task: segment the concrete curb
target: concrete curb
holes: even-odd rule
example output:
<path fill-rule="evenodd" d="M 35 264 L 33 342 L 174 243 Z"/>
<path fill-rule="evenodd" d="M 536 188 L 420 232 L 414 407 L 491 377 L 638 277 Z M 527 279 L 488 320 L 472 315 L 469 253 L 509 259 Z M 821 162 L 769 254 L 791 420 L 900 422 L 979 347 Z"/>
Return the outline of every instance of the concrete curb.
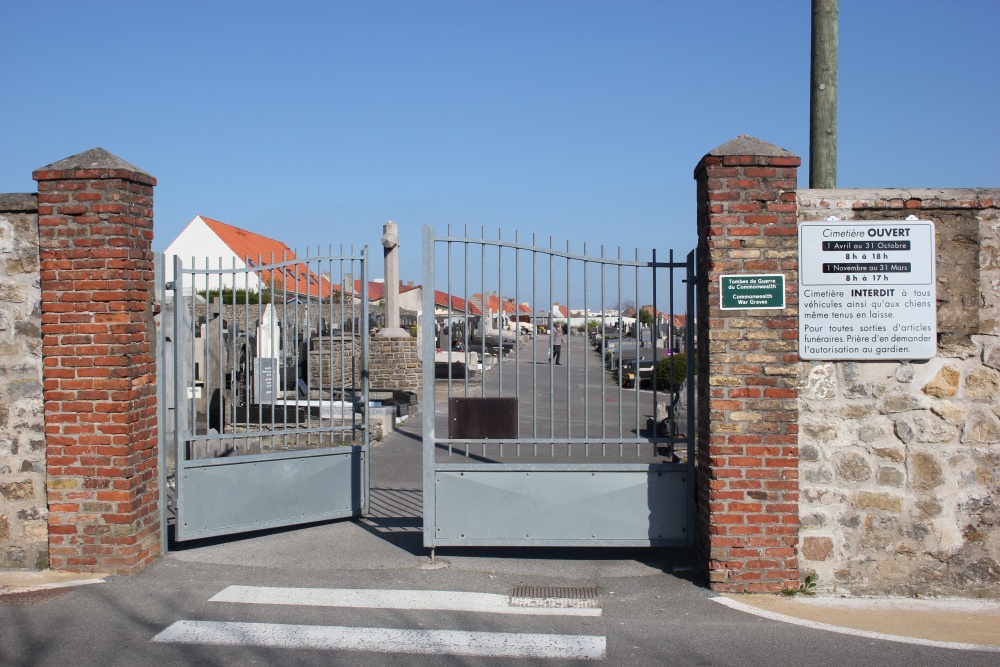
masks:
<path fill-rule="evenodd" d="M 826 623 L 768 610 L 724 596 L 717 596 L 710 599 L 729 608 L 768 619 L 800 626 L 859 637 L 946 649 L 1000 653 L 1000 645 L 954 642 L 944 641 L 856 628 Z M 883 599 L 878 601 L 889 607 L 894 601 L 899 605 L 900 601 Z M 966 611 L 953 612 L 964 616 L 977 617 Z M 996 621 L 987 621 L 994 628 Z"/>
<path fill-rule="evenodd" d="M 12 571 L 0 571 L 0 594 L 18 593 L 44 589 L 104 583 L 104 575 L 91 573 L 85 574 L 62 572 L 50 570 L 34 571 Z"/>

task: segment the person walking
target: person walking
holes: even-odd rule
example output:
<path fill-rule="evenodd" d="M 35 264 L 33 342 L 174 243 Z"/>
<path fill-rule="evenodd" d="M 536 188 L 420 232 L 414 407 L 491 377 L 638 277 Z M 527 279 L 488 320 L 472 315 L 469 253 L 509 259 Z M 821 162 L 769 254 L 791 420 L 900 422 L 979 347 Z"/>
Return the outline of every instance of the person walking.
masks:
<path fill-rule="evenodd" d="M 561 348 L 566 342 L 566 325 L 557 325 L 553 331 L 553 358 L 556 365 L 561 365 Z"/>

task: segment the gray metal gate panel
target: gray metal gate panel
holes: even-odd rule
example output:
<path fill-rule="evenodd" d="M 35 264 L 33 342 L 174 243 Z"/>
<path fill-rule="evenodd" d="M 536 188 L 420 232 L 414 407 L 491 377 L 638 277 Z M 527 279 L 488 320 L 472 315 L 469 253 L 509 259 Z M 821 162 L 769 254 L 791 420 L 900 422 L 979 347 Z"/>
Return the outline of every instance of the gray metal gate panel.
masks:
<path fill-rule="evenodd" d="M 530 244 L 461 234 L 436 237 L 432 228 L 425 226 L 423 243 L 424 541 L 425 546 L 691 546 L 695 538 L 695 412 L 689 409 L 682 425 L 677 422 L 680 386 L 658 389 L 655 380 L 649 392 L 623 388 L 620 376 L 629 363 L 638 371 L 648 353 L 653 363 L 682 347 L 687 354 L 686 404 L 694 406 L 694 251 L 682 262 L 658 262 L 655 249 L 649 259 L 623 259 L 620 249 L 616 258 L 581 253 Z M 515 307 L 526 298 L 537 312 L 540 298 L 554 304 L 557 292 L 567 305 L 581 299 L 585 310 L 594 302 L 600 304 L 596 325 L 604 336 L 599 362 L 583 337 L 570 334 L 563 346 L 561 368 L 550 362 L 556 337 L 541 333 L 533 318 L 529 334 L 521 335 L 522 323 L 515 317 L 513 338 L 503 330 L 511 324 L 501 305 L 510 296 Z M 518 432 L 516 437 L 448 438 L 445 411 L 431 408 L 435 403 L 443 407 L 452 397 L 517 398 Z M 622 331 L 622 302 L 650 298 L 650 289 L 655 323 L 648 333 L 637 327 L 635 337 L 612 354 L 606 336 L 611 330 L 606 302 L 613 301 L 619 308 L 615 326 Z M 659 347 L 658 269 L 668 294 L 670 353 Z M 436 380 L 435 331 L 442 330 L 447 368 L 463 361 L 466 372 Z M 683 327 L 674 327 L 674 277 L 686 281 Z M 656 405 L 665 402 L 670 425 L 662 432 Z M 612 380 L 603 362 L 605 347 L 619 378 Z M 470 380 L 477 358 L 485 360 L 478 377 Z M 431 322 L 428 314 L 443 306 L 444 313 Z M 549 312 L 547 324 L 551 329 L 555 315 Z M 438 249 L 445 253 L 444 262 L 438 262 Z M 489 371 L 485 359 L 496 362 Z M 571 312 L 565 322 L 574 325 Z"/>
<path fill-rule="evenodd" d="M 436 508 L 435 543 L 439 546 L 528 546 L 540 544 L 570 546 L 683 546 L 688 544 L 686 502 L 688 485 L 685 472 L 650 470 L 647 466 L 633 469 L 608 466 L 555 467 L 546 471 L 541 465 L 518 471 L 516 466 L 506 466 L 500 470 L 477 468 L 456 470 L 450 467 L 435 471 Z"/>
<path fill-rule="evenodd" d="M 323 451 L 208 460 L 186 463 L 182 469 L 184 500 L 177 517 L 178 532 L 191 539 L 284 526 L 292 524 L 356 516 L 360 513 L 363 491 L 361 481 L 363 457 L 362 447 L 349 447 Z"/>
<path fill-rule="evenodd" d="M 172 281 L 164 283 L 159 327 L 163 358 L 161 379 L 166 395 L 164 428 L 169 479 L 166 488 L 177 541 L 358 515 L 367 511 L 369 499 L 369 323 L 367 294 L 355 298 L 354 276 L 367 285 L 367 247 L 360 251 L 316 257 L 248 258 L 225 269 L 220 259 L 185 262 L 174 257 Z"/>

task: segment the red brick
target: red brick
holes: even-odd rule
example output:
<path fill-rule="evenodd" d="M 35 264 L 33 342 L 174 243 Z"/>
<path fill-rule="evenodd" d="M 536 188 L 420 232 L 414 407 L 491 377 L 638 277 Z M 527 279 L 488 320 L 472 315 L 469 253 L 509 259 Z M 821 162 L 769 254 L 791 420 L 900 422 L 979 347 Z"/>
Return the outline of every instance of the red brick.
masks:
<path fill-rule="evenodd" d="M 768 162 L 771 166 L 788 167 L 797 167 L 801 165 L 801 158 L 796 156 L 786 157 L 777 157 L 771 156 Z"/>

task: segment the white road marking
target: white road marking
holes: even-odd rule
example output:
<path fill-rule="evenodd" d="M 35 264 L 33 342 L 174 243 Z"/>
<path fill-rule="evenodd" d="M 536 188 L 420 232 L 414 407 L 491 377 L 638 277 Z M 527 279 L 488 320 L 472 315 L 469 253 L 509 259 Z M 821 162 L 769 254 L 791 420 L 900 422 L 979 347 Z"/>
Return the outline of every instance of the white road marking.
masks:
<path fill-rule="evenodd" d="M 965 650 L 1000 653 L 1000 646 L 985 645 L 932 640 L 894 635 L 839 626 L 803 619 L 765 610 L 722 596 L 709 599 L 731 608 L 769 619 L 796 625 L 843 634 L 873 639 L 955 650 Z"/>
<path fill-rule="evenodd" d="M 600 660 L 606 656 L 606 640 L 604 636 L 497 633 L 432 630 L 418 630 L 232 622 L 178 621 L 153 638 L 153 642 L 302 649 L 328 649 L 415 654 Z"/>
<path fill-rule="evenodd" d="M 210 601 L 240 603 L 365 608 L 430 610 L 529 615 L 600 616 L 603 611 L 599 608 L 559 607 L 528 607 L 511 605 L 509 596 L 495 594 L 441 591 L 305 588 L 230 586 L 211 598 Z"/>

